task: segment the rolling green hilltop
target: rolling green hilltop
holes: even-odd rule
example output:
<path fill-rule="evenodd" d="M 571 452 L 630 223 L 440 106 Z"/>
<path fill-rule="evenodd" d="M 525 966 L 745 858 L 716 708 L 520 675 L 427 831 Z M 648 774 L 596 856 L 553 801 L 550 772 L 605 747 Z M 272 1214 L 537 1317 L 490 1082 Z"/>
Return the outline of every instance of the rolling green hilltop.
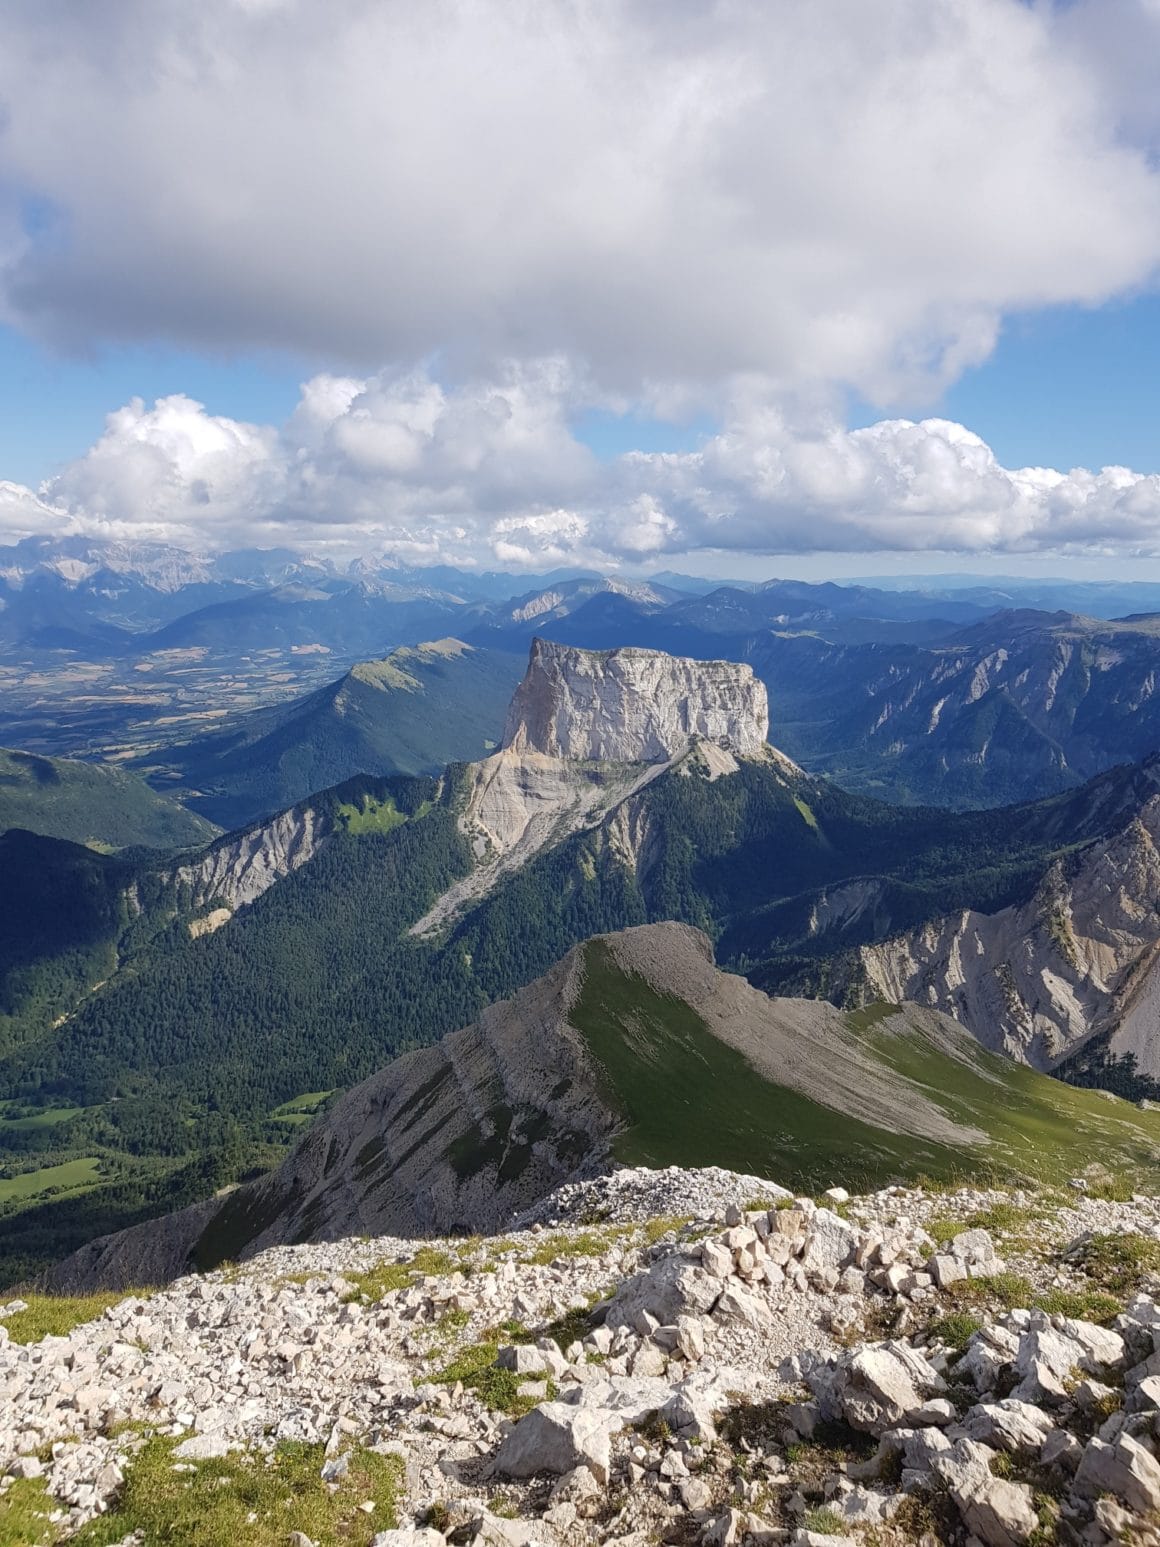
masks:
<path fill-rule="evenodd" d="M 221 728 L 149 756 L 140 766 L 160 788 L 179 788 L 191 807 L 222 827 L 237 827 L 359 774 L 436 773 L 451 762 L 482 757 L 499 737 L 509 699 L 524 669 L 522 657 L 446 639 L 394 650 L 384 658 L 360 663 L 338 680 L 290 704 L 252 711 Z"/>
<path fill-rule="evenodd" d="M 819 1001 L 768 998 L 737 976 L 716 970 L 707 938 L 686 926 L 666 922 L 602 936 L 577 946 L 536 981 L 435 1046 L 394 1061 L 341 1097 L 279 1169 L 229 1194 L 86 1247 L 50 1273 L 49 1285 L 71 1294 L 157 1282 L 243 1258 L 272 1245 L 382 1235 L 494 1232 L 585 1166 L 738 1167 L 812 1194 L 838 1174 L 861 1190 L 918 1177 L 1059 1185 L 1077 1173 L 1116 1178 L 1120 1187 L 1160 1186 L 1160 1114 L 1065 1085 L 987 1052 L 951 1020 L 924 1007 L 883 1005 L 849 1013 Z"/>

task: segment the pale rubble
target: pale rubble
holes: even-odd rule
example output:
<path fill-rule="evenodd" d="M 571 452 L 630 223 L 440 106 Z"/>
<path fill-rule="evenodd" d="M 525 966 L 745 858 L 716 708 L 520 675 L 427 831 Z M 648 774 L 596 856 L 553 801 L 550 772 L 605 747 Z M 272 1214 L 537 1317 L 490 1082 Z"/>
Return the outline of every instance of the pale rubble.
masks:
<path fill-rule="evenodd" d="M 67 1336 L 22 1346 L 3 1336 L 19 1300 L 0 1309 L 0 1495 L 18 1479 L 44 1480 L 68 1534 L 112 1504 L 145 1430 L 172 1437 L 181 1466 L 289 1440 L 323 1446 L 323 1477 L 340 1476 L 346 1450 L 361 1444 L 403 1457 L 406 1472 L 398 1527 L 375 1535 L 383 1547 L 442 1547 L 447 1532 L 478 1547 L 576 1547 L 603 1541 L 724 1543 L 861 1543 L 870 1530 L 881 1547 L 916 1542 L 915 1519 L 930 1519 L 923 1542 L 999 1547 L 1036 1542 L 1046 1486 L 1071 1534 L 1059 1542 L 1152 1541 L 1149 1513 L 1160 1509 L 1160 1304 L 1137 1292 L 1109 1326 L 1026 1307 L 986 1313 L 961 1352 L 939 1342 L 938 1321 L 964 1280 L 993 1278 L 1004 1266 L 992 1232 L 975 1224 L 931 1234 L 933 1220 L 981 1215 L 1007 1195 L 967 1189 L 948 1199 L 897 1187 L 853 1198 L 836 1184 L 819 1200 L 728 1171 L 624 1170 L 564 1186 L 501 1237 L 436 1241 L 384 1237 L 272 1248 L 239 1268 L 180 1279 L 149 1298 L 129 1298 Z M 1051 1217 L 1055 1246 L 1036 1283 L 1069 1271 L 1067 1243 L 1107 1223 L 1146 1234 L 1160 1232 L 1160 1213 L 1152 1199 L 1121 1205 L 1080 1197 Z M 512 1331 L 495 1356 L 531 1410 L 513 1421 L 445 1372 L 460 1352 L 494 1338 L 496 1327 Z M 375 1298 L 359 1293 L 360 1274 L 418 1254 L 431 1271 Z M 858 1460 L 811 1472 L 811 1436 L 845 1433 Z M 939 1289 L 936 1257 L 962 1270 Z"/>

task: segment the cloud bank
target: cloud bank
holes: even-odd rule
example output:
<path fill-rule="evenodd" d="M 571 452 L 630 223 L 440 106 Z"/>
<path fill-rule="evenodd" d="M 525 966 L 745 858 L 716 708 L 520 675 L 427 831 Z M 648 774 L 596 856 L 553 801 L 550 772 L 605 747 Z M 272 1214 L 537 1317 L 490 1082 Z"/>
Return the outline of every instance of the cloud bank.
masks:
<path fill-rule="evenodd" d="M 212 545 L 270 542 L 507 565 L 645 562 L 706 549 L 762 553 L 906 551 L 1157 553 L 1159 480 L 1123 469 L 1008 469 L 963 425 L 888 417 L 899 403 L 935 403 L 943 386 L 990 353 L 1005 316 L 1027 308 L 1103 302 L 1154 282 L 1160 263 L 1160 116 L 1151 65 L 1160 51 L 1160 0 L 568 0 L 110 0 L 7 0 L 0 63 L 0 319 L 68 351 L 142 340 L 235 354 L 268 349 L 307 363 L 299 407 L 282 427 L 221 418 L 182 395 L 120 407 L 97 443 L 37 492 L 0 485 L 0 525 L 12 533 L 56 525 Z M 572 429 L 591 406 L 661 418 L 700 415 L 721 428 L 691 451 L 597 459 Z M 852 390 L 878 406 L 879 423 L 850 430 L 837 407 Z"/>
<path fill-rule="evenodd" d="M 140 338 L 236 351 L 265 346 L 355 372 L 436 354 L 453 379 L 494 370 L 501 360 L 565 356 L 603 388 L 659 401 L 708 395 L 736 373 L 758 374 L 778 390 L 843 382 L 878 404 L 919 400 L 989 353 L 1004 313 L 1059 302 L 1095 303 L 1154 277 L 1160 250 L 1154 71 L 1160 16 L 1154 0 L 785 0 L 423 0 L 104 0 L 7 0 L 0 63 L 0 309 L 11 322 L 71 348 Z"/>
<path fill-rule="evenodd" d="M 554 358 L 448 388 L 422 370 L 359 378 L 321 375 L 305 383 L 295 413 L 280 430 L 215 416 L 187 397 L 167 397 L 149 407 L 137 399 L 109 416 L 103 437 L 37 492 L 0 484 L 0 523 L 13 535 L 50 528 L 218 547 L 288 543 L 340 553 L 391 552 L 403 561 L 473 563 L 535 568 L 558 563 L 640 564 L 707 550 L 775 555 L 818 552 L 1109 553 L 1160 554 L 1160 477 L 1111 466 L 1100 470 L 1006 469 L 980 438 L 953 421 L 888 419 L 853 431 L 823 415 L 796 415 L 761 397 L 738 395 L 722 428 L 691 452 L 629 454 L 601 461 L 572 433 L 578 386 L 563 362 Z"/>

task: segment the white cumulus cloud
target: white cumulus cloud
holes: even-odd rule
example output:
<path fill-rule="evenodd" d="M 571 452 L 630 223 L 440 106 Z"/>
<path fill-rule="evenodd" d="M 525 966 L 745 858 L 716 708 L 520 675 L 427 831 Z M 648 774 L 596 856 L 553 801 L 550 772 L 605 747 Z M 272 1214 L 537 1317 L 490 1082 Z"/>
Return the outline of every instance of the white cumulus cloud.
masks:
<path fill-rule="evenodd" d="M 19 326 L 73 347 L 144 337 L 233 351 L 272 346 L 344 372 L 437 354 L 457 379 L 493 371 L 500 360 L 564 357 L 605 389 L 662 399 L 713 391 L 725 377 L 755 372 L 780 389 L 844 382 L 884 405 L 933 389 L 989 353 L 1006 312 L 1060 302 L 1094 303 L 1152 279 L 1160 256 L 1160 181 L 1153 77 L 1160 22 L 1154 0 L 773 0 L 761 6 L 732 0 L 384 0 L 104 0 L 7 0 L 0 64 L 0 311 Z M 426 435 L 422 405 L 407 404 L 415 418 L 364 436 L 352 421 L 350 452 L 402 469 Z"/>
<path fill-rule="evenodd" d="M 352 553 L 387 550 L 408 561 L 494 563 L 531 568 L 567 562 L 634 565 L 707 550 L 771 555 L 837 552 L 1081 553 L 1160 554 L 1160 478 L 1123 468 L 1083 469 L 1005 468 L 982 438 L 952 421 L 888 419 L 852 431 L 817 409 L 789 412 L 775 401 L 742 397 L 721 429 L 690 452 L 633 452 L 601 461 L 573 435 L 569 421 L 585 398 L 558 360 L 550 359 L 447 387 L 422 368 L 356 379 L 321 376 L 304 384 L 298 407 L 282 429 L 215 416 L 190 398 L 169 396 L 148 407 L 137 400 L 110 415 L 102 438 L 35 494 L 14 485 L 0 485 L 0 513 L 13 531 L 67 523 L 71 530 L 160 537 L 198 547 L 288 542 Z"/>

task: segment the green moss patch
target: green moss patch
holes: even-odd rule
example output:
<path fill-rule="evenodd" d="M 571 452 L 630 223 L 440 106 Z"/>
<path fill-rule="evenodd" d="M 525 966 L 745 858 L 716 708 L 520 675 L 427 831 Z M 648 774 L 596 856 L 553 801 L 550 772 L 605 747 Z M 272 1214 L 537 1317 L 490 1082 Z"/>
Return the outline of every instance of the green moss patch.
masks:
<path fill-rule="evenodd" d="M 485 1340 L 462 1349 L 434 1378 L 438 1383 L 452 1385 L 460 1382 L 465 1388 L 474 1390 L 487 1406 L 515 1418 L 522 1416 L 538 1403 L 540 1399 L 520 1393 L 520 1378 L 512 1371 L 500 1368 L 497 1363 L 499 1345 L 497 1341 Z M 552 1389 L 549 1382 L 549 1396 Z"/>
<path fill-rule="evenodd" d="M 1147 1276 L 1160 1271 L 1160 1241 L 1152 1237 L 1126 1232 L 1093 1235 L 1079 1250 L 1079 1263 L 1087 1277 L 1102 1289 L 1116 1295 L 1127 1295 L 1138 1289 Z"/>
<path fill-rule="evenodd" d="M 446 1251 L 431 1247 L 423 1247 L 411 1258 L 401 1262 L 381 1263 L 363 1274 L 346 1275 L 353 1288 L 343 1299 L 349 1301 L 364 1298 L 372 1302 L 380 1300 L 385 1294 L 406 1288 L 419 1276 L 440 1277 L 463 1271 L 461 1264 Z"/>
<path fill-rule="evenodd" d="M 341 803 L 336 807 L 336 818 L 348 833 L 359 836 L 374 833 L 388 833 L 408 820 L 407 815 L 399 811 L 391 797 L 379 800 L 368 793 L 363 795 L 359 802 Z"/>
<path fill-rule="evenodd" d="M 353 1450 L 333 1492 L 321 1476 L 325 1447 L 282 1444 L 269 1455 L 247 1452 L 194 1464 L 174 1465 L 174 1439 L 152 1438 L 126 1469 L 125 1480 L 112 1509 L 69 1539 L 79 1547 L 108 1547 L 139 1531 L 146 1543 L 179 1547 L 284 1547 L 292 1532 L 299 1531 L 323 1547 L 367 1547 L 376 1533 L 397 1526 L 396 1500 L 403 1467 L 397 1458 L 362 1449 Z"/>
<path fill-rule="evenodd" d="M 60 1540 L 58 1528 L 50 1519 L 51 1513 L 58 1507 L 47 1493 L 43 1480 L 20 1479 L 13 1482 L 0 1496 L 0 1547 L 50 1547 Z"/>

